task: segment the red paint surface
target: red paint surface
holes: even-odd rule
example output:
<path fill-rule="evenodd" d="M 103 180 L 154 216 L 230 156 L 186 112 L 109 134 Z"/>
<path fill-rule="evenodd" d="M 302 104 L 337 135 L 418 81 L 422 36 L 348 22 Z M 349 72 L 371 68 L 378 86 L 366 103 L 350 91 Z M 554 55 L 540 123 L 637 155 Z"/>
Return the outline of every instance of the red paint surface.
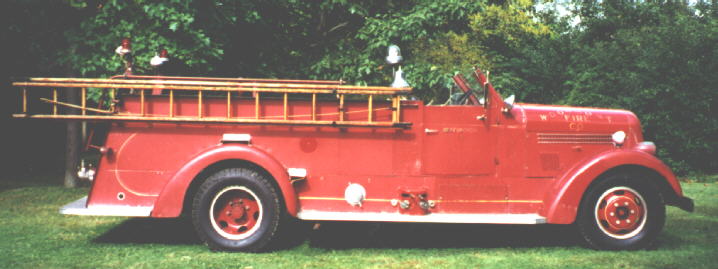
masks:
<path fill-rule="evenodd" d="M 236 125 L 169 124 L 163 123 L 113 123 L 105 146 L 113 152 L 102 157 L 88 203 L 94 205 L 154 206 L 152 217 L 174 217 L 180 215 L 188 186 L 204 168 L 220 161 L 234 159 L 251 162 L 265 169 L 276 180 L 289 213 L 295 215 L 302 210 L 333 212 L 403 212 L 390 201 L 399 198 L 402 190 L 421 190 L 436 205 L 427 212 L 417 211 L 412 214 L 453 213 L 483 213 L 538 214 L 547 218 L 549 223 L 571 223 L 580 199 L 590 182 L 609 169 L 628 164 L 643 166 L 654 170 L 665 178 L 678 195 L 682 195 L 680 187 L 670 170 L 656 158 L 634 148 L 642 139 L 639 122 L 633 114 L 627 111 L 568 107 L 517 104 L 510 113 L 502 113 L 501 98 L 492 88 L 488 90 L 490 106 L 427 106 L 417 101 L 402 101 L 402 121 L 413 123 L 409 129 Z M 225 117 L 227 109 L 224 94 L 217 97 L 204 96 L 202 115 L 206 117 Z M 176 116 L 197 116 L 198 108 L 196 96 L 175 96 L 174 111 Z M 284 107 L 281 98 L 262 97 L 261 116 L 281 119 Z M 361 184 L 366 190 L 366 198 L 361 207 L 351 205 L 344 200 L 344 191 L 350 183 Z M 168 115 L 168 96 L 146 96 L 146 114 Z M 301 115 L 293 119 L 311 120 L 311 100 L 289 100 L 289 115 Z M 232 117 L 254 117 L 254 99 L 232 100 Z M 337 120 L 337 100 L 319 100 L 317 112 L 319 120 Z M 347 101 L 346 120 L 367 120 L 366 101 Z M 375 97 L 373 119 L 387 121 L 391 120 L 390 102 Z M 219 141 L 224 133 L 246 133 L 252 136 L 251 144 L 223 144 Z M 139 96 L 124 96 L 121 111 L 139 113 Z M 294 183 L 290 183 L 286 168 L 306 168 L 307 179 Z M 619 148 L 608 140 L 611 134 L 620 130 L 627 132 L 626 142 Z"/>

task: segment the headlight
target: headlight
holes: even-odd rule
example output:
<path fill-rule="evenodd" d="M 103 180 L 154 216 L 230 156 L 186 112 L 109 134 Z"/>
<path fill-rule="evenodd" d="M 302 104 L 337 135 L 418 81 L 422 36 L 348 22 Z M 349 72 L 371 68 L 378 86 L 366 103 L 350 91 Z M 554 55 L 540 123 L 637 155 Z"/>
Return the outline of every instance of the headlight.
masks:
<path fill-rule="evenodd" d="M 626 134 L 624 131 L 618 131 L 613 134 L 612 133 L 612 138 L 613 142 L 617 145 L 621 145 L 625 142 Z"/>

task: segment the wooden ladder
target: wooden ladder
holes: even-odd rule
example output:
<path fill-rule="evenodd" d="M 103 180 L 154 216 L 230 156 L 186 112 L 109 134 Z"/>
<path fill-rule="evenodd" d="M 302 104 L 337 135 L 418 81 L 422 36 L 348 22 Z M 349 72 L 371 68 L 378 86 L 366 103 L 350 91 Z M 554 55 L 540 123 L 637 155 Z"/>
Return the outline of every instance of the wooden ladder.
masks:
<path fill-rule="evenodd" d="M 411 88 L 399 88 L 368 86 L 357 86 L 343 85 L 344 81 L 299 80 L 186 77 L 151 76 L 122 76 L 108 79 L 74 78 L 31 78 L 27 81 L 13 83 L 13 86 L 22 87 L 22 113 L 12 115 L 17 118 L 27 118 L 96 121 L 122 121 L 241 124 L 291 125 L 348 127 L 380 127 L 409 128 L 411 123 L 401 121 L 401 96 L 411 93 Z M 113 98 L 117 97 L 118 91 L 136 92 L 132 95 L 139 95 L 140 112 L 136 113 L 119 112 L 113 105 L 108 109 L 88 107 L 88 88 L 100 89 Z M 28 89 L 47 88 L 53 89 L 51 98 L 40 98 L 41 102 L 52 104 L 52 113 L 30 113 L 28 109 Z M 161 90 L 166 92 L 169 104 L 169 111 L 164 115 L 149 114 L 145 111 L 148 90 Z M 197 111 L 196 115 L 176 115 L 175 106 L 175 91 L 196 92 Z M 242 93 L 251 93 L 254 100 L 254 115 L 247 117 L 232 117 L 233 100 Z M 226 116 L 205 115 L 203 108 L 204 99 L 208 94 L 214 97 L 226 95 Z M 305 95 L 311 99 L 311 113 L 307 115 L 294 115 L 289 112 L 290 95 Z M 263 95 L 281 96 L 283 107 L 282 115 L 261 115 L 261 107 L 263 103 Z M 317 113 L 317 96 L 335 96 L 338 104 L 336 113 Z M 76 104 L 60 101 L 57 94 L 60 88 L 80 88 L 81 92 L 80 104 Z M 347 111 L 346 98 L 350 95 L 366 96 L 368 106 L 365 111 Z M 388 97 L 392 104 L 387 108 L 376 108 L 373 103 L 376 96 Z M 391 109 L 391 116 L 389 120 L 378 120 L 372 115 L 380 109 Z M 348 120 L 346 114 L 359 112 L 367 112 L 366 120 Z M 60 113 L 58 106 L 80 110 L 80 114 Z M 337 116 L 329 120 L 325 117 L 330 114 Z"/>

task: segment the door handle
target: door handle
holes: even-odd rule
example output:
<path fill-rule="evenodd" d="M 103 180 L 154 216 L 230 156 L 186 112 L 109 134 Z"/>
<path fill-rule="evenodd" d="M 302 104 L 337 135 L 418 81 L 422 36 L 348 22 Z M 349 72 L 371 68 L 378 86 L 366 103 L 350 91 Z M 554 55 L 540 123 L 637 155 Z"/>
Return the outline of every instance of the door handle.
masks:
<path fill-rule="evenodd" d="M 439 130 L 435 129 L 424 128 L 426 129 L 424 130 L 426 134 L 435 134 L 439 133 Z"/>

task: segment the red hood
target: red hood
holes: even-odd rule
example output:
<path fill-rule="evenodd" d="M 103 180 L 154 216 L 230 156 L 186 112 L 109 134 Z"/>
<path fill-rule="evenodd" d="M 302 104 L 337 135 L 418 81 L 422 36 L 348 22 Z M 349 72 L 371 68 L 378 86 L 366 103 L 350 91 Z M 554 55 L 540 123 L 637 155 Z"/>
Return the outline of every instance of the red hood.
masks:
<path fill-rule="evenodd" d="M 626 143 L 634 144 L 643 140 L 639 119 L 631 112 L 626 110 L 593 108 L 561 106 L 526 104 L 517 104 L 514 109 L 514 115 L 521 118 L 525 125 L 527 132 L 545 132 L 568 133 L 590 133 L 611 134 L 618 131 L 624 131 L 627 135 Z"/>

